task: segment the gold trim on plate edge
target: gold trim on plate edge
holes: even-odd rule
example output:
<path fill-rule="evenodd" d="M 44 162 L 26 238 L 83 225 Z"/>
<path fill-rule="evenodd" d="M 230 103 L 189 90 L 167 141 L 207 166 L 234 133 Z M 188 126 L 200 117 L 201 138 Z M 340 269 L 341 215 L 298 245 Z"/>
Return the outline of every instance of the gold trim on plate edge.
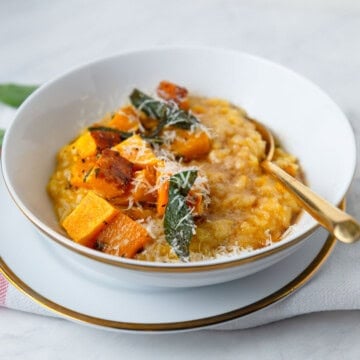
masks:
<path fill-rule="evenodd" d="M 91 316 L 72 310 L 54 302 L 38 293 L 20 279 L 9 267 L 0 256 L 0 271 L 10 283 L 27 296 L 45 308 L 52 311 L 57 314 L 71 320 L 84 323 L 90 325 L 114 329 L 133 331 L 154 332 L 183 330 L 199 328 L 218 324 L 248 315 L 254 312 L 262 309 L 284 298 L 292 293 L 310 280 L 327 259 L 335 246 L 336 240 L 332 235 L 329 235 L 321 250 L 307 268 L 285 286 L 266 297 L 256 302 L 235 310 L 221 314 L 209 317 L 193 320 L 179 322 L 163 323 L 133 323 L 110 320 Z M 345 199 L 341 205 L 341 209 L 345 209 Z"/>

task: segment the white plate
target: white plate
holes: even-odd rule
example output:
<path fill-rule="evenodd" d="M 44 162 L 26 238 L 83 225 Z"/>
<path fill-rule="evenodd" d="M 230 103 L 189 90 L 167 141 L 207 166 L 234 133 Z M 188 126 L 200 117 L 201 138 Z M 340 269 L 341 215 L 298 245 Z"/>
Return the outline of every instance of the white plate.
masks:
<path fill-rule="evenodd" d="M 78 263 L 69 261 L 67 256 L 69 250 L 55 245 L 38 234 L 15 207 L 4 187 L 2 178 L 0 175 L 0 217 L 2 221 L 0 241 L 0 270 L 12 284 L 43 306 L 69 319 L 104 328 L 131 331 L 179 331 L 206 327 L 237 318 L 243 318 L 282 299 L 294 291 L 311 278 L 330 253 L 335 241 L 320 229 L 296 252 L 280 262 L 263 271 L 251 276 L 227 283 L 199 288 L 170 289 L 166 288 L 131 288 L 123 285 L 113 277 L 106 278 L 102 274 L 80 267 Z"/>

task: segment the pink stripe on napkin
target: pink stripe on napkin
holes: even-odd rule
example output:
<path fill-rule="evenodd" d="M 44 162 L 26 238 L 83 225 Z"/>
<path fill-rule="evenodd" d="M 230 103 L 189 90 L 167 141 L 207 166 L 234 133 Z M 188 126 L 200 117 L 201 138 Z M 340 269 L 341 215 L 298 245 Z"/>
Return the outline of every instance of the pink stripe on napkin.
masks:
<path fill-rule="evenodd" d="M 0 306 L 6 305 L 5 304 L 7 291 L 8 287 L 8 283 L 4 277 L 0 274 Z"/>

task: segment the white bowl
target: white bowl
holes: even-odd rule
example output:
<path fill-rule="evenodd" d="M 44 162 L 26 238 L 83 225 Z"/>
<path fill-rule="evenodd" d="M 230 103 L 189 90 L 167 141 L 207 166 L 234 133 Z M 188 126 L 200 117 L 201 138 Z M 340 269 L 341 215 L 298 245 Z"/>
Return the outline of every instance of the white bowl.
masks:
<path fill-rule="evenodd" d="M 249 114 L 266 124 L 278 137 L 285 148 L 300 159 L 309 186 L 334 204 L 339 204 L 346 193 L 353 177 L 356 161 L 356 153 L 354 135 L 347 119 L 335 103 L 316 86 L 304 78 L 281 66 L 257 57 L 235 51 L 203 48 L 160 48 L 120 54 L 87 64 L 58 77 L 44 85 L 25 101 L 18 111 L 10 129 L 6 132 L 2 156 L 3 174 L 9 191 L 19 208 L 24 214 L 48 240 L 69 249 L 68 258 L 104 275 L 123 280 L 129 284 L 165 286 L 199 286 L 228 281 L 245 276 L 268 267 L 296 250 L 318 225 L 310 216 L 304 214 L 291 232 L 280 242 L 259 250 L 233 257 L 195 263 L 181 264 L 154 263 L 116 257 L 81 246 L 70 240 L 59 225 L 45 187 L 55 166 L 55 156 L 60 147 L 72 140 L 83 127 L 99 119 L 105 112 L 113 110 L 120 106 L 134 87 L 151 92 L 160 80 L 166 79 L 186 86 L 190 91 L 204 96 L 225 98 L 247 110 Z"/>

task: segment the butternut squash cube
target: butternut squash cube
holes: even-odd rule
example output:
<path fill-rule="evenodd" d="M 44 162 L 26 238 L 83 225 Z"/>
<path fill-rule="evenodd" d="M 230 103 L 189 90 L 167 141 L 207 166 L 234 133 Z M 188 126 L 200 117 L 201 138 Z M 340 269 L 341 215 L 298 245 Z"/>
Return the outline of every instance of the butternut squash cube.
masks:
<path fill-rule="evenodd" d="M 163 216 L 165 212 L 166 207 L 168 202 L 168 195 L 169 187 L 170 183 L 169 180 L 165 180 L 159 184 L 157 197 L 157 213 L 159 216 Z"/>
<path fill-rule="evenodd" d="M 181 109 L 188 110 L 189 106 L 188 96 L 188 92 L 186 88 L 177 85 L 168 81 L 161 81 L 158 86 L 157 89 L 157 95 L 161 98 L 167 101 L 171 100 L 177 103 Z"/>
<path fill-rule="evenodd" d="M 137 252 L 143 248 L 151 239 L 146 230 L 138 223 L 120 211 L 119 213 L 110 224 L 106 226 L 102 232 L 98 235 L 97 241 L 101 244 L 103 252 L 114 255 L 129 258 L 133 258 Z"/>
<path fill-rule="evenodd" d="M 125 132 L 138 130 L 139 126 L 139 120 L 137 114 L 135 110 L 132 106 L 125 106 L 127 107 L 122 108 L 116 113 L 115 113 L 110 121 L 109 122 L 107 126 L 112 127 Z"/>
<path fill-rule="evenodd" d="M 81 159 L 74 162 L 71 167 L 71 177 L 70 182 L 72 186 L 80 187 L 89 188 L 88 184 L 86 183 L 86 179 L 89 174 L 94 166 L 96 161 L 96 157 L 86 157 L 88 158 Z"/>
<path fill-rule="evenodd" d="M 169 181 L 171 175 L 172 175 L 169 171 L 165 171 L 165 162 L 161 160 L 156 168 L 156 177 L 157 199 L 157 213 L 159 216 L 163 216 L 165 212 L 166 206 L 168 202 Z"/>
<path fill-rule="evenodd" d="M 96 143 L 91 134 L 88 130 L 87 132 L 86 132 L 78 138 L 75 141 L 72 145 L 77 151 L 78 155 L 82 158 L 86 158 L 87 157 L 96 155 L 97 151 L 97 147 Z"/>
<path fill-rule="evenodd" d="M 148 144 L 140 136 L 135 134 L 112 148 L 112 150 L 119 152 L 121 156 L 129 161 L 139 168 L 143 168 L 147 166 L 152 166 L 157 164 L 158 160 Z"/>
<path fill-rule="evenodd" d="M 190 160 L 200 158 L 206 155 L 210 150 L 211 146 L 211 142 L 207 134 L 203 131 L 197 131 L 193 133 L 187 130 L 181 129 L 176 129 L 176 136 L 174 140 L 170 146 L 171 151 L 187 160 Z"/>
<path fill-rule="evenodd" d="M 119 211 L 105 200 L 94 193 L 91 190 L 81 201 L 77 207 L 64 219 L 62 225 L 72 239 L 76 242 L 89 247 L 93 247 L 96 241 L 96 237 L 100 232 L 117 214 Z"/>
<path fill-rule="evenodd" d="M 109 199 L 123 195 L 125 193 L 125 189 L 119 187 L 116 183 L 107 181 L 106 178 L 100 177 L 98 175 L 99 171 L 99 167 L 94 167 L 90 172 L 85 182 L 84 187 L 92 190 L 104 198 Z"/>
<path fill-rule="evenodd" d="M 129 188 L 133 175 L 133 164 L 126 159 L 120 156 L 118 152 L 109 149 L 105 149 L 97 160 L 95 165 L 86 179 L 86 185 L 100 195 L 108 199 L 123 195 Z"/>
<path fill-rule="evenodd" d="M 148 179 L 149 177 L 146 169 L 143 169 L 136 172 L 135 173 L 133 181 L 133 187 L 132 194 L 135 202 L 155 202 L 156 198 L 156 192 L 153 186 L 154 186 Z"/>

